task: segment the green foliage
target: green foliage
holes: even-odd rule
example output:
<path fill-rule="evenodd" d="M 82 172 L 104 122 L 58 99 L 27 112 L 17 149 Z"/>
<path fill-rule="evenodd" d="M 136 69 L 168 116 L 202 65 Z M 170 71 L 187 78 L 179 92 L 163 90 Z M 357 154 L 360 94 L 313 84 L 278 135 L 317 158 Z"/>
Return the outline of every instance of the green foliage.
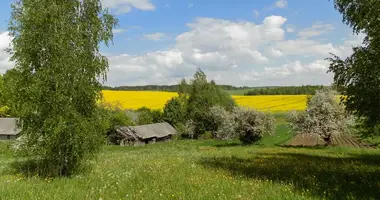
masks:
<path fill-rule="evenodd" d="M 62 175 L 70 175 L 84 163 L 82 162 L 95 154 L 103 141 L 104 126 L 102 117 L 98 115 L 97 101 L 100 97 L 101 84 L 100 80 L 104 80 L 108 65 L 107 57 L 100 55 L 99 45 L 101 41 L 107 45 L 112 39 L 112 29 L 118 21 L 102 9 L 100 0 L 73 0 L 69 1 L 31 0 L 16 0 L 12 5 L 11 18 L 8 29 L 13 38 L 12 47 L 9 51 L 12 61 L 16 61 L 13 73 L 18 76 L 12 76 L 13 87 L 11 96 L 18 113 L 23 122 L 24 146 L 33 157 L 48 167 L 41 172 L 51 176 Z"/>
<path fill-rule="evenodd" d="M 153 122 L 153 117 L 151 113 L 151 110 L 150 109 L 146 107 L 142 107 L 135 111 L 139 114 L 138 115 L 137 124 L 140 125 L 148 124 L 152 124 Z"/>
<path fill-rule="evenodd" d="M 141 107 L 135 111 L 137 114 L 137 119 L 136 123 L 139 125 L 150 124 L 155 123 L 159 123 L 163 122 L 163 115 L 161 111 L 159 110 L 153 110 L 149 108 L 145 107 Z"/>
<path fill-rule="evenodd" d="M 212 123 L 207 115 L 209 112 L 211 107 L 218 105 L 228 110 L 232 110 L 236 104 L 230 95 L 226 91 L 219 89 L 216 85 L 214 81 L 208 82 L 207 78 L 205 73 L 198 68 L 191 81 L 188 95 L 187 108 L 187 113 L 188 117 L 192 119 L 195 125 L 195 133 L 194 137 L 196 138 L 202 134 L 206 131 L 211 131 L 210 127 L 212 126 Z"/>
<path fill-rule="evenodd" d="M 163 113 L 163 117 L 164 121 L 165 121 L 172 125 L 175 125 L 179 123 L 185 123 L 186 119 L 186 99 L 180 96 L 181 97 L 175 97 L 169 100 L 165 105 Z"/>
<path fill-rule="evenodd" d="M 99 105 L 99 114 L 97 115 L 101 116 L 104 121 L 104 125 L 107 131 L 107 132 L 113 130 L 115 127 L 120 126 L 129 126 L 134 125 L 134 123 L 130 116 L 124 111 L 120 105 L 114 105 L 103 103 Z"/>
<path fill-rule="evenodd" d="M 317 90 L 325 88 L 325 86 L 319 85 L 314 85 L 316 86 L 310 85 L 306 85 L 304 86 L 295 86 L 283 87 L 279 87 L 261 88 L 253 89 L 245 93 L 244 95 L 250 96 L 257 95 L 314 95 L 316 91 Z"/>
<path fill-rule="evenodd" d="M 180 92 L 181 94 L 181 91 L 185 92 L 184 87 L 183 89 L 183 84 L 188 86 L 188 84 L 185 79 L 182 79 L 180 83 L 181 84 L 171 85 L 153 85 L 133 86 L 119 86 L 115 87 L 105 86 L 101 87 L 105 90 L 129 91 L 159 91 L 176 92 Z M 223 90 L 234 91 L 241 93 L 240 91 L 247 91 L 253 88 L 245 86 L 241 87 L 238 87 L 230 85 L 217 85 L 218 87 L 219 88 Z"/>
<path fill-rule="evenodd" d="M 379 33 L 380 29 L 380 20 L 379 16 L 380 12 L 380 2 L 376 0 L 359 1 L 353 0 L 334 0 L 335 4 L 335 9 L 339 11 L 343 16 L 343 22 L 353 28 L 354 33 L 361 33 L 366 36 L 363 42 L 363 46 L 353 48 L 353 54 L 347 58 L 341 58 L 335 55 L 327 59 L 331 62 L 329 71 L 334 73 L 334 80 L 336 87 L 340 89 L 346 97 L 341 100 L 345 105 L 347 110 L 359 117 L 367 131 L 362 133 L 367 134 L 375 133 L 374 129 L 380 122 L 380 96 L 378 95 L 380 92 L 380 59 L 380 37 Z"/>
<path fill-rule="evenodd" d="M 306 112 L 298 112 L 294 111 L 289 113 L 288 119 L 292 128 L 296 133 L 305 134 L 317 134 L 323 138 L 329 144 L 332 134 L 354 134 L 354 129 L 355 121 L 354 117 L 345 112 L 344 106 L 340 104 L 337 100 L 336 96 L 336 92 L 330 89 L 318 91 L 308 102 Z"/>

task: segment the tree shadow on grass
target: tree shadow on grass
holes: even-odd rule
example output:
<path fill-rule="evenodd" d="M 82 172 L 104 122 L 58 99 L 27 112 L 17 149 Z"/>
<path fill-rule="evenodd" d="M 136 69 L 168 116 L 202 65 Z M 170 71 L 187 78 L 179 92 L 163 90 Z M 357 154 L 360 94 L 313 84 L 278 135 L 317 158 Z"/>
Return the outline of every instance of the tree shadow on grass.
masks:
<path fill-rule="evenodd" d="M 85 173 L 89 172 L 89 168 L 88 164 L 84 164 L 84 165 L 80 167 L 71 174 L 62 174 L 62 171 L 60 171 L 56 164 L 53 164 L 49 162 L 42 160 L 29 159 L 27 160 L 17 160 L 10 163 L 8 167 L 9 167 L 7 171 L 6 171 L 2 173 L 13 174 L 21 174 L 25 177 L 30 177 L 51 178 L 56 178 L 64 176 L 69 177 L 75 174 L 76 173 Z"/>
<path fill-rule="evenodd" d="M 380 157 L 370 155 L 351 157 L 339 158 L 311 155 L 306 154 L 284 153 L 275 154 L 275 153 L 264 154 L 262 153 L 249 158 L 227 157 L 204 158 L 200 161 L 202 165 L 212 168 L 224 169 L 237 176 L 243 175 L 249 178 L 266 180 L 270 180 L 280 183 L 292 183 L 296 192 L 301 192 L 306 191 L 313 196 L 328 199 L 380 199 Z"/>

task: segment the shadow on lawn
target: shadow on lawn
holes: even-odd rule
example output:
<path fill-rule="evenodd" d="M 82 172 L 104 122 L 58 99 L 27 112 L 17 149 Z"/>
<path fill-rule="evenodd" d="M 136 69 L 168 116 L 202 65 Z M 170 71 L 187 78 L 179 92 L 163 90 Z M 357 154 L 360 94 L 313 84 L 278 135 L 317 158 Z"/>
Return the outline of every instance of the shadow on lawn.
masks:
<path fill-rule="evenodd" d="M 234 175 L 243 175 L 249 178 L 260 179 L 264 180 L 268 179 L 280 183 L 293 183 L 295 190 L 299 192 L 307 190 L 311 194 L 317 197 L 329 199 L 380 199 L 380 156 L 365 155 L 358 157 L 337 158 L 304 154 L 286 153 L 275 154 L 270 152 L 269 154 L 258 154 L 250 158 L 226 157 L 203 158 L 200 163 L 207 167 L 223 169 L 228 171 Z"/>

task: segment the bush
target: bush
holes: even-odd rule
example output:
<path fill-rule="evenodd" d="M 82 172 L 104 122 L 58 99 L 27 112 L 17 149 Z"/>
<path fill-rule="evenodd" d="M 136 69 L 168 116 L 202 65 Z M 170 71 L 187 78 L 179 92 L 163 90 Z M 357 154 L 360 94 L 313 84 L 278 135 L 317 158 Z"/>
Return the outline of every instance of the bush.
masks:
<path fill-rule="evenodd" d="M 235 107 L 232 111 L 228 111 L 220 106 L 213 106 L 210 111 L 209 117 L 212 122 L 212 126 L 213 134 L 214 138 L 231 140 L 232 139 L 239 138 L 243 143 L 247 144 L 251 144 L 259 141 L 262 137 L 264 135 L 273 133 L 275 129 L 274 118 L 272 115 L 260 112 L 250 109 L 241 108 Z"/>
<path fill-rule="evenodd" d="M 270 135 L 274 133 L 275 129 L 275 120 L 273 116 L 268 113 L 259 112 L 252 109 L 242 108 L 236 107 L 233 111 L 234 118 L 236 125 L 235 131 L 238 135 L 240 140 L 245 144 L 252 144 L 257 142 L 265 135 Z"/>
<path fill-rule="evenodd" d="M 212 126 L 211 128 L 213 137 L 218 139 L 227 140 L 231 139 L 236 138 L 236 130 L 235 132 L 236 125 L 235 120 L 232 113 L 227 111 L 227 110 L 219 106 L 215 106 L 210 109 L 210 114 L 208 115 L 210 118 L 212 122 Z"/>
<path fill-rule="evenodd" d="M 136 124 L 141 125 L 147 124 L 158 123 L 163 122 L 163 116 L 161 111 L 159 110 L 151 110 L 150 108 L 144 107 L 142 107 L 136 110 L 137 117 Z"/>
<path fill-rule="evenodd" d="M 128 126 L 133 125 L 135 124 L 132 119 L 122 108 L 119 104 L 111 104 L 101 103 L 98 110 L 98 115 L 102 120 L 104 122 L 102 122 L 107 132 L 113 129 L 117 126 Z"/>
<path fill-rule="evenodd" d="M 315 95 L 308 101 L 307 108 L 306 112 L 297 112 L 293 111 L 289 113 L 287 118 L 290 123 L 292 130 L 297 133 L 306 134 L 317 134 L 323 138 L 328 144 L 331 142 L 331 136 L 335 134 L 353 134 L 355 131 L 354 127 L 355 125 L 355 118 L 351 115 L 346 112 L 344 106 L 339 103 L 337 97 L 337 92 L 329 89 L 317 91 Z"/>
<path fill-rule="evenodd" d="M 180 123 L 185 123 L 186 119 L 186 99 L 181 97 L 175 97 L 171 99 L 165 104 L 163 115 L 164 122 L 165 121 L 169 123 L 169 124 L 174 125 Z"/>
<path fill-rule="evenodd" d="M 194 134 L 195 126 L 193 121 L 191 120 L 189 120 L 184 123 L 179 123 L 175 125 L 176 131 L 177 129 L 177 134 L 182 138 L 194 138 Z"/>

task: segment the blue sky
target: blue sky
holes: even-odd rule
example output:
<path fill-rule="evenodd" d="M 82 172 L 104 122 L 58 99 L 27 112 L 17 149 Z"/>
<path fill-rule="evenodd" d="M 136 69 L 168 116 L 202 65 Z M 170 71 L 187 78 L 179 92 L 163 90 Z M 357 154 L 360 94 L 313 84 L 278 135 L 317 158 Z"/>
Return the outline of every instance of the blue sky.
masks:
<path fill-rule="evenodd" d="M 102 0 L 103 6 L 108 8 L 119 20 L 119 26 L 115 31 L 114 44 L 107 48 L 102 46 L 102 52 L 109 57 L 110 68 L 106 85 L 176 84 L 181 77 L 190 78 L 198 66 L 207 73 L 209 78 L 223 84 L 255 86 L 274 85 L 330 84 L 332 80 L 332 74 L 326 74 L 328 63 L 324 59 L 331 52 L 343 57 L 348 56 L 351 52 L 351 46 L 360 45 L 364 35 L 352 35 L 351 29 L 341 22 L 342 17 L 334 8 L 332 0 L 262 0 L 258 1 L 238 0 L 193 0 L 189 1 L 167 0 Z M 7 35 L 7 21 L 10 15 L 10 4 L 13 0 L 1 0 L 0 5 L 0 48 L 5 48 L 11 39 Z M 0 73 L 14 66 L 8 60 L 8 54 L 0 51 Z"/>

